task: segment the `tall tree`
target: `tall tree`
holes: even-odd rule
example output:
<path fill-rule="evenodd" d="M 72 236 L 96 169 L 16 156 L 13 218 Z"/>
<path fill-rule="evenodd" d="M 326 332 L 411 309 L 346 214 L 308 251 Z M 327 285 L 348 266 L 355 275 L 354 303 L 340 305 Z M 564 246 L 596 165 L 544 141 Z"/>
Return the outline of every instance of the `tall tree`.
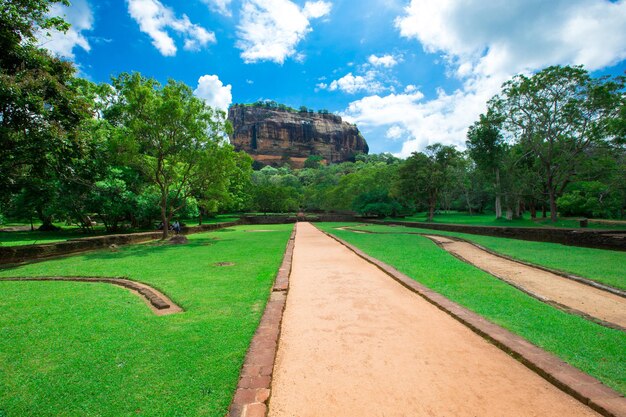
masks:
<path fill-rule="evenodd" d="M 489 111 L 485 114 L 481 114 L 479 120 L 472 125 L 468 130 L 466 143 L 469 154 L 476 164 L 478 168 L 493 179 L 493 190 L 495 197 L 495 212 L 497 220 L 502 217 L 502 199 L 501 174 L 503 157 L 506 151 L 506 144 L 503 136 L 500 131 L 502 119 L 492 111 Z"/>
<path fill-rule="evenodd" d="M 183 83 L 170 80 L 164 87 L 153 79 L 146 78 L 137 73 L 121 75 L 112 81 L 116 91 L 117 101 L 105 113 L 113 124 L 119 128 L 120 139 L 118 143 L 130 156 L 130 160 L 137 166 L 142 168 L 146 174 L 159 190 L 161 218 L 163 225 L 163 239 L 167 238 L 169 225 L 173 216 L 183 208 L 188 198 L 196 192 L 201 184 L 206 184 L 208 174 L 213 168 L 211 154 L 225 143 L 229 125 L 226 121 L 224 112 L 210 107 L 202 100 L 194 96 L 191 89 Z"/>
<path fill-rule="evenodd" d="M 436 208 L 441 196 L 442 190 L 449 185 L 452 177 L 452 169 L 458 161 L 459 153 L 453 146 L 446 146 L 439 144 L 435 144 L 427 147 L 425 153 L 419 152 L 414 152 L 404 163 L 399 170 L 399 179 L 396 185 L 396 194 L 401 194 L 412 197 L 417 204 L 425 200 L 428 210 L 428 221 L 432 221 Z"/>
<path fill-rule="evenodd" d="M 583 67 L 571 67 L 551 66 L 531 76 L 518 75 L 504 85 L 501 95 L 495 98 L 492 103 L 493 107 L 505 120 L 504 128 L 513 139 L 518 141 L 538 158 L 542 176 L 545 181 L 550 207 L 552 222 L 557 220 L 557 199 L 575 175 L 586 150 L 595 141 L 605 139 L 609 134 L 609 126 L 620 100 L 620 90 L 624 85 L 616 80 L 610 80 L 606 78 L 593 79 Z"/>

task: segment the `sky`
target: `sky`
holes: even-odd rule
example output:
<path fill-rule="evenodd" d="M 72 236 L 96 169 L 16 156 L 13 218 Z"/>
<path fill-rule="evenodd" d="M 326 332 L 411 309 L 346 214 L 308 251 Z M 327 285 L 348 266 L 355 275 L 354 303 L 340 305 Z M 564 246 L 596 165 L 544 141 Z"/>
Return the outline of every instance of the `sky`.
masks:
<path fill-rule="evenodd" d="M 464 147 L 467 129 L 485 109 L 487 100 L 500 91 L 502 83 L 519 73 L 530 74 L 551 65 L 583 65 L 595 76 L 624 74 L 626 70 L 626 0 L 319 0 L 315 1 L 265 0 L 73 0 L 70 7 L 54 5 L 51 14 L 64 16 L 73 27 L 66 33 L 40 33 L 39 44 L 62 58 L 75 62 L 80 75 L 95 82 L 108 82 L 119 73 L 136 71 L 165 83 L 169 78 L 184 82 L 209 104 L 226 110 L 230 104 L 272 100 L 297 108 L 303 105 L 317 110 L 326 109 L 357 125 L 370 145 L 370 153 L 390 152 L 403 158 L 436 142 Z"/>

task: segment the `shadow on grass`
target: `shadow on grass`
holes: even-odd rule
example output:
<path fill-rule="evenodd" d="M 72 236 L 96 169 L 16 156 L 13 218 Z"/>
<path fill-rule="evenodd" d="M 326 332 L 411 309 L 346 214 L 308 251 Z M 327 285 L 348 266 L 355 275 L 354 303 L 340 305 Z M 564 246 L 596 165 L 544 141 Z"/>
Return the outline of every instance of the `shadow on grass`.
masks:
<path fill-rule="evenodd" d="M 182 250 L 200 250 L 209 246 L 214 246 L 221 242 L 227 242 L 235 239 L 223 239 L 214 237 L 212 238 L 201 238 L 190 240 L 184 244 L 173 244 L 168 241 L 154 241 L 146 243 L 124 246 L 117 249 L 104 249 L 93 252 L 89 252 L 82 255 L 85 260 L 109 260 L 114 258 L 118 259 L 132 257 L 144 257 L 157 255 L 162 256 L 175 256 L 176 253 Z"/>

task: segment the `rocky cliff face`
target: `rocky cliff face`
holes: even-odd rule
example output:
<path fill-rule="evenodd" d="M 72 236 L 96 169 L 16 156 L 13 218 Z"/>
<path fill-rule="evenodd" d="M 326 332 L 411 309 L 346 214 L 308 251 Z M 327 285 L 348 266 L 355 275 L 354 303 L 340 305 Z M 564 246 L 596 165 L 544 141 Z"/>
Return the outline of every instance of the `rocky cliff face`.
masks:
<path fill-rule="evenodd" d="M 368 145 L 356 126 L 342 121 L 341 117 L 331 114 L 306 113 L 252 106 L 234 105 L 229 110 L 228 118 L 233 126 L 233 133 L 230 138 L 236 149 L 247 151 L 255 160 L 268 165 L 281 165 L 287 162 L 300 169 L 309 155 L 319 155 L 328 163 L 345 161 L 358 153 L 368 153 Z"/>

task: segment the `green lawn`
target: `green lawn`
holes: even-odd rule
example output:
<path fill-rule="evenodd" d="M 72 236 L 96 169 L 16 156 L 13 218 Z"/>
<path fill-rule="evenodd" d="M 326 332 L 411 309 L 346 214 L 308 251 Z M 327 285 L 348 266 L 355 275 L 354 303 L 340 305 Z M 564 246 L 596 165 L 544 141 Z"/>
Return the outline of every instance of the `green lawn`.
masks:
<path fill-rule="evenodd" d="M 622 393 L 626 393 L 626 362 L 623 357 L 626 344 L 626 333 L 604 327 L 574 315 L 568 314 L 539 301 L 490 275 L 457 259 L 437 246 L 428 239 L 418 235 L 396 234 L 359 234 L 334 228 L 346 224 L 325 223 L 318 226 L 353 244 L 372 256 L 382 260 L 435 291 L 521 336 L 533 343 L 555 354 L 572 365 L 594 376 Z M 393 230 L 397 228 L 386 227 Z"/>
<path fill-rule="evenodd" d="M 39 244 L 51 243 L 73 239 L 107 234 L 102 226 L 96 226 L 92 233 L 84 233 L 79 227 L 74 225 L 70 226 L 60 223 L 54 224 L 63 230 L 42 232 L 37 230 L 33 231 L 0 231 L 0 245 L 5 246 L 13 246 Z M 228 215 L 219 215 L 213 218 L 203 219 L 203 224 L 207 224 L 236 221 L 239 217 Z M 198 224 L 197 219 L 185 219 L 181 221 L 188 226 L 194 226 Z M 128 233 L 146 231 L 150 229 L 142 229 L 140 230 L 122 231 L 118 233 Z M 24 226 L 28 224 L 13 222 L 10 226 Z M 7 224 L 2 227 L 10 227 Z M 36 224 L 35 227 L 40 226 Z"/>
<path fill-rule="evenodd" d="M 570 246 L 554 243 L 548 243 L 470 234 L 397 226 L 392 227 L 386 226 L 368 225 L 356 227 L 366 230 L 388 233 L 424 233 L 460 237 L 477 243 L 492 250 L 517 259 L 580 276 L 617 288 L 626 290 L 626 252 Z"/>
<path fill-rule="evenodd" d="M 508 220 L 504 219 L 496 219 L 494 213 L 486 213 L 469 215 L 467 212 L 457 212 L 452 211 L 436 214 L 433 220 L 434 223 L 447 223 L 469 225 L 494 226 L 525 227 L 550 227 L 573 228 L 580 228 L 578 219 L 568 218 L 559 218 L 555 224 L 548 218 L 538 218 L 534 220 L 530 218 L 530 214 L 526 213 L 519 219 Z M 611 224 L 597 223 L 590 219 L 588 229 L 610 229 L 615 230 L 626 229 L 626 224 L 622 223 Z M 424 212 L 403 218 L 391 219 L 386 220 L 398 221 L 426 222 L 427 218 L 427 213 Z"/>
<path fill-rule="evenodd" d="M 105 284 L 58 282 L 0 282 L 0 406 L 0 416 L 215 416 L 224 417 L 237 383 L 240 367 L 263 310 L 293 225 L 239 226 L 191 236 L 187 245 L 171 245 L 158 242 L 121 247 L 117 252 L 101 251 L 0 271 L 0 276 L 82 275 L 123 276 L 148 283 L 164 292 L 184 309 L 184 313 L 160 317 L 155 315 L 139 297 L 121 288 Z M 271 229 L 275 232 L 257 233 L 246 232 L 255 229 Z M 214 266 L 218 262 L 234 262 L 234 266 Z"/>

